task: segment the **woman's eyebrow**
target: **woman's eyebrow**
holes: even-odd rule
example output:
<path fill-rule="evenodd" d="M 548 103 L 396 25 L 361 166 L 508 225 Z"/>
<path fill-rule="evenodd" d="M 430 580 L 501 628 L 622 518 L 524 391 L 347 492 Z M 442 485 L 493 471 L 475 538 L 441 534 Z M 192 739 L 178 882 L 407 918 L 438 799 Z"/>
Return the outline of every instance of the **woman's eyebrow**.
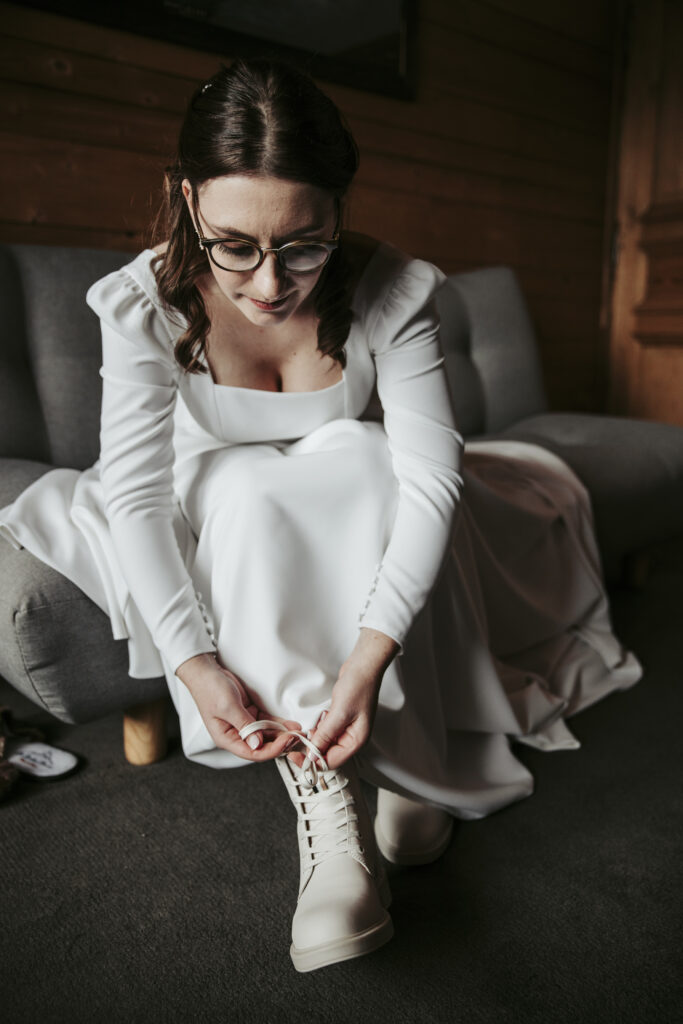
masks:
<path fill-rule="evenodd" d="M 258 240 L 252 236 L 236 228 L 225 226 L 215 226 L 206 221 L 207 227 L 214 233 L 214 237 L 222 237 L 231 236 L 251 242 L 258 245 Z M 299 228 L 278 240 L 281 244 L 285 244 L 290 240 L 297 240 L 307 235 L 322 231 L 325 225 L 324 222 L 317 222 L 312 224 Z"/>

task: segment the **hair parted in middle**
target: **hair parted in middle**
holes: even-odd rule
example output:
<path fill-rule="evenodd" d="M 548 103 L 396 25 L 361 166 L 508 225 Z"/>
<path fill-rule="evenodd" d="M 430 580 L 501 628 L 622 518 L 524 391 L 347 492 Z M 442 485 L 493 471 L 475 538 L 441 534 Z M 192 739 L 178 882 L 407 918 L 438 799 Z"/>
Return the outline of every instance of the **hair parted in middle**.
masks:
<path fill-rule="evenodd" d="M 202 357 L 211 324 L 196 280 L 206 271 L 206 254 L 199 251 L 194 225 L 181 189 L 184 178 L 189 180 L 196 203 L 198 188 L 206 181 L 227 175 L 262 175 L 315 186 L 342 200 L 355 174 L 359 163 L 357 146 L 335 105 L 306 74 L 284 63 L 260 58 L 236 61 L 230 66 L 224 66 L 192 95 L 180 132 L 176 161 L 165 171 L 164 206 L 155 224 L 164 223 L 169 245 L 165 253 L 156 257 L 155 273 L 160 297 L 169 310 L 178 310 L 188 320 L 188 328 L 177 340 L 174 353 L 179 364 L 189 372 L 207 372 Z M 350 269 L 341 244 L 325 266 L 313 293 L 318 321 L 318 350 L 345 365 L 346 357 L 344 347 L 351 324 Z"/>

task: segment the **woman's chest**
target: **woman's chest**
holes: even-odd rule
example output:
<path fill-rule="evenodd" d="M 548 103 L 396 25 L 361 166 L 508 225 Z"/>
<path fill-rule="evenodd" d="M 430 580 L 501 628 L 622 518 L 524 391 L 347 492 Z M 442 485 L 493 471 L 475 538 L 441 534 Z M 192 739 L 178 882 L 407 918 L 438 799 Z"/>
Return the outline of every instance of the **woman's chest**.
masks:
<path fill-rule="evenodd" d="M 313 318 L 300 317 L 269 329 L 260 328 L 247 322 L 242 315 L 238 320 L 228 312 L 213 309 L 211 316 L 211 329 L 207 338 L 206 359 L 214 383 L 220 386 L 242 388 L 270 392 L 310 392 L 324 389 L 342 381 L 341 364 L 318 351 L 317 323 Z"/>
<path fill-rule="evenodd" d="M 375 380 L 374 365 L 366 345 L 352 334 L 347 345 L 347 366 L 343 372 L 339 367 L 339 379 L 323 387 L 302 389 L 288 388 L 278 391 L 273 389 L 231 384 L 217 384 L 209 374 L 185 374 L 180 381 L 180 401 L 176 417 L 176 442 L 179 455 L 183 449 L 193 450 L 197 447 L 214 447 L 216 442 L 227 444 L 284 441 L 302 437 L 328 422 L 342 418 L 359 418 L 367 407 Z"/>
<path fill-rule="evenodd" d="M 214 345 L 209 342 L 207 349 L 207 357 L 213 382 L 219 386 L 244 388 L 268 392 L 307 392 L 325 389 L 342 380 L 342 370 L 340 364 L 304 342 L 295 342 L 276 346 Z"/>

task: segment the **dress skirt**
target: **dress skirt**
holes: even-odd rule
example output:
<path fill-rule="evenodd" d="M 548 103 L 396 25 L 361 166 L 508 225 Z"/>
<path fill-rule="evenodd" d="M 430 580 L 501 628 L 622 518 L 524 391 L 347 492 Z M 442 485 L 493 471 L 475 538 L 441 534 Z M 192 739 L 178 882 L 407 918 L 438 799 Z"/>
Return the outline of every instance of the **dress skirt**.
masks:
<path fill-rule="evenodd" d="M 533 779 L 511 751 L 511 738 L 548 750 L 579 746 L 563 720 L 613 690 L 630 686 L 640 677 L 640 666 L 612 635 L 587 493 L 565 463 L 539 447 L 512 442 L 471 444 L 465 451 L 463 500 L 449 551 L 433 593 L 383 680 L 373 735 L 358 760 L 363 775 L 371 782 L 434 803 L 463 818 L 478 818 L 532 792 Z M 355 645 L 363 608 L 391 534 L 398 489 L 385 433 L 379 424 L 337 419 L 287 447 L 256 443 L 215 450 L 186 461 L 181 469 L 182 510 L 197 539 L 191 574 L 212 616 L 220 657 L 245 683 L 263 709 L 312 728 L 328 702 L 340 667 Z M 185 754 L 214 767 L 245 762 L 215 747 L 186 688 L 167 670 L 171 692 L 180 718 Z"/>
<path fill-rule="evenodd" d="M 463 496 L 450 547 L 432 594 L 383 680 L 373 734 L 357 760 L 362 775 L 371 782 L 447 809 L 461 819 L 479 818 L 531 793 L 533 778 L 513 754 L 511 740 L 549 751 L 579 746 L 564 720 L 616 689 L 628 688 L 640 678 L 640 666 L 613 636 L 587 493 L 565 463 L 537 446 L 513 442 L 481 442 L 465 447 Z M 241 678 L 265 712 L 300 722 L 304 730 L 312 728 L 328 704 L 339 669 L 354 647 L 366 601 L 391 534 L 398 493 L 386 436 L 378 423 L 346 419 L 332 421 L 290 444 L 244 444 L 218 448 L 186 458 L 176 471 L 180 547 L 214 633 L 221 662 Z M 5 534 L 74 579 L 111 615 L 115 635 L 130 637 L 132 674 L 143 675 L 150 642 L 116 568 L 101 508 L 101 491 L 96 468 L 81 475 L 65 469 L 51 474 L 73 534 L 61 543 L 76 568 L 63 564 L 40 543 L 41 529 L 28 491 L 1 516 Z M 189 758 L 216 768 L 249 764 L 214 744 L 191 697 L 169 665 L 163 667 L 179 718 L 183 749 Z"/>

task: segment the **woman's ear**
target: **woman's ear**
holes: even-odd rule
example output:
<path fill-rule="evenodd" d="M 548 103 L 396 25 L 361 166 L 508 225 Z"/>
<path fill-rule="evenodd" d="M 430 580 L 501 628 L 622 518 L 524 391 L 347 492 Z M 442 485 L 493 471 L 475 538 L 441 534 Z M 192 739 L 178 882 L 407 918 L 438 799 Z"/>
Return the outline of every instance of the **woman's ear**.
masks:
<path fill-rule="evenodd" d="M 183 179 L 181 186 L 182 192 L 189 211 L 191 221 L 198 234 L 197 223 L 193 201 L 193 196 L 192 185 L 188 179 Z"/>

